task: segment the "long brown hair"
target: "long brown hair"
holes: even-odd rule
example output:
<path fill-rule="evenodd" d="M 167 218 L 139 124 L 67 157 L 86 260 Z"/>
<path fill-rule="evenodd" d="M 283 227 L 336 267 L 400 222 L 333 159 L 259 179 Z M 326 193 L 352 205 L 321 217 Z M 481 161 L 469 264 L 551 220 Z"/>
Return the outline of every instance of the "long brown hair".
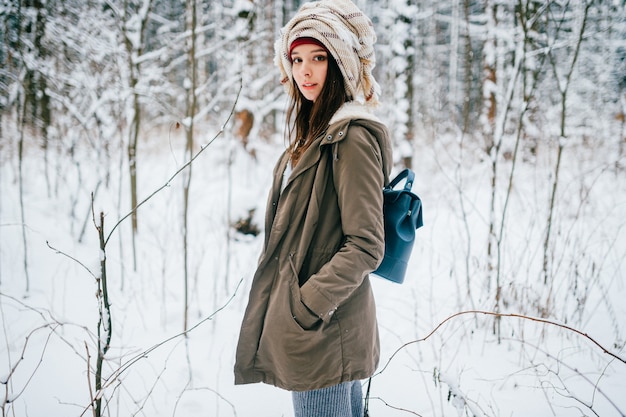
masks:
<path fill-rule="evenodd" d="M 306 149 L 310 146 L 312 142 L 326 131 L 329 122 L 336 111 L 346 102 L 350 100 L 345 91 L 343 77 L 339 68 L 332 55 L 328 52 L 328 66 L 326 79 L 319 97 L 313 102 L 306 99 L 300 91 L 294 80 L 289 106 L 287 112 L 287 135 L 289 142 L 289 151 L 291 155 L 291 162 L 294 167 Z"/>

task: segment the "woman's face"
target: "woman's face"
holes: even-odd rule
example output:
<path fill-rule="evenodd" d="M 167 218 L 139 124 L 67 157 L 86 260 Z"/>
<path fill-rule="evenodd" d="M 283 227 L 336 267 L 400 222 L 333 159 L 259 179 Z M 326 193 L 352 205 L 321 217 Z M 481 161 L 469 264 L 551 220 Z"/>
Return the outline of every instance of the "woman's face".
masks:
<path fill-rule="evenodd" d="M 291 53 L 292 65 L 292 73 L 299 90 L 306 99 L 314 102 L 321 93 L 325 83 L 328 69 L 328 58 L 326 50 L 320 46 L 313 44 L 304 44 L 294 47 Z"/>

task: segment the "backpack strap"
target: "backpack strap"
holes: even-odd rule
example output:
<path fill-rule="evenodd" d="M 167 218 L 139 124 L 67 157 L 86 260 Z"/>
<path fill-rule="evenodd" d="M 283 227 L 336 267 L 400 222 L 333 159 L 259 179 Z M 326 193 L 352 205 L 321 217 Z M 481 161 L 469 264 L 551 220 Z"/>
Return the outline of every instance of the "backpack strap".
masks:
<path fill-rule="evenodd" d="M 406 178 L 406 182 L 404 186 L 404 190 L 411 191 L 415 176 L 415 173 L 409 169 L 405 169 L 399 173 L 385 188 L 388 189 L 392 189 L 399 183 Z"/>
<path fill-rule="evenodd" d="M 372 376 L 368 380 L 368 382 L 365 399 L 364 404 L 364 417 L 369 417 L 369 404 L 370 392 Z"/>

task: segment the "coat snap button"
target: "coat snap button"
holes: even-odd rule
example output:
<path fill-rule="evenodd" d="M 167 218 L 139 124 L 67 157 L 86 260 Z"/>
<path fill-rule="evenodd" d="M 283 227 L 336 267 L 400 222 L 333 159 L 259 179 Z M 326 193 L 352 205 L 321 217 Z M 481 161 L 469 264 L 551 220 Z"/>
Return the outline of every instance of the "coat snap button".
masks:
<path fill-rule="evenodd" d="M 327 140 L 330 141 L 332 140 L 332 135 L 329 134 L 327 137 Z"/>
<path fill-rule="evenodd" d="M 343 136 L 343 131 L 341 131 L 337 134 L 340 136 Z"/>

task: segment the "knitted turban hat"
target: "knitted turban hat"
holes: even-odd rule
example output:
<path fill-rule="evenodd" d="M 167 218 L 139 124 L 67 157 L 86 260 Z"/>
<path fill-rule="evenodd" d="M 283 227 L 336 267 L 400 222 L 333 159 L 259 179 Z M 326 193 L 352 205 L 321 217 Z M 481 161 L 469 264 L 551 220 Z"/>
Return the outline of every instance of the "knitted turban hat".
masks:
<path fill-rule="evenodd" d="M 375 66 L 375 57 L 374 46 L 376 38 L 372 23 L 350 0 L 321 0 L 304 4 L 282 30 L 275 46 L 276 55 L 275 61 L 281 72 L 281 81 L 291 93 L 293 86 L 292 65 L 289 54 L 291 44 L 295 40 L 301 38 L 312 38 L 318 40 L 330 53 L 338 64 L 343 77 L 347 95 L 354 100 L 362 94 L 368 104 L 377 104 L 380 88 L 372 74 L 372 70 Z"/>

